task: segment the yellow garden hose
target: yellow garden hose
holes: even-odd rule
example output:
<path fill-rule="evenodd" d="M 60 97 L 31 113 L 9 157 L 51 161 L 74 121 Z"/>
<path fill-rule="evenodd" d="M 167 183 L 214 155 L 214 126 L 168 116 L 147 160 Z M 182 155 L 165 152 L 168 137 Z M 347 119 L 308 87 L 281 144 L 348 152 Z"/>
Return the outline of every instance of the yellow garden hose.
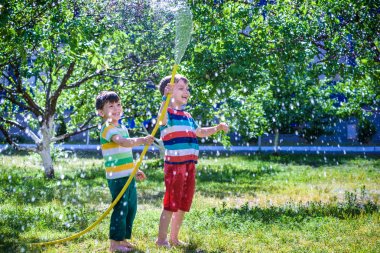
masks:
<path fill-rule="evenodd" d="M 118 195 L 105 212 L 94 222 L 90 226 L 83 230 L 77 233 L 65 238 L 45 242 L 33 243 L 30 245 L 33 247 L 61 243 L 72 240 L 81 236 L 90 231 L 98 225 L 109 213 L 122 197 L 139 168 L 148 149 L 150 145 L 146 144 L 140 156 L 138 161 L 135 166 L 126 183 Z M 163 108 L 160 115 L 159 114 L 158 120 L 151 134 L 154 137 L 162 121 L 170 102 L 171 94 L 168 94 Z M 174 79 L 178 68 L 178 64 L 175 64 L 173 67 L 171 80 L 169 85 L 174 85 Z"/>

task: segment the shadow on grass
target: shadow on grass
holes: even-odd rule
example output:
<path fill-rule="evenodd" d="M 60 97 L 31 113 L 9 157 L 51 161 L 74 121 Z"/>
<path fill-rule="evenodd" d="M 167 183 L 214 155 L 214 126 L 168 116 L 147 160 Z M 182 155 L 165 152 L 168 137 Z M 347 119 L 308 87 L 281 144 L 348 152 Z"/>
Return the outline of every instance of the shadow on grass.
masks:
<path fill-rule="evenodd" d="M 71 212 L 67 211 L 62 220 L 51 210 L 45 211 L 47 210 L 42 211 L 38 208 L 33 208 L 34 210 L 27 210 L 19 208 L 21 209 L 2 211 L 0 225 L 0 252 L 41 252 L 42 248 L 33 248 L 28 244 L 35 242 L 41 242 L 41 239 L 38 234 L 40 231 L 48 229 L 54 233 L 62 234 L 69 232 L 71 235 L 88 227 L 95 219 L 96 214 L 81 213 L 71 208 Z M 27 236 L 27 240 L 21 235 L 24 233 L 29 233 L 32 231 L 39 231 L 35 234 Z M 54 239 L 61 239 L 66 236 L 62 236 Z"/>
<path fill-rule="evenodd" d="M 299 223 L 312 219 L 331 217 L 341 219 L 345 219 L 354 218 L 362 215 L 375 213 L 379 211 L 380 209 L 379 205 L 369 200 L 362 200 L 358 199 L 355 193 L 346 192 L 346 197 L 344 203 L 332 203 L 310 202 L 306 204 L 289 203 L 288 205 L 281 206 L 261 207 L 257 206 L 253 207 L 249 207 L 248 202 L 239 208 L 226 208 L 225 202 L 221 208 L 213 208 L 208 214 L 220 223 L 224 223 L 225 226 L 233 228 L 238 223 L 252 222 L 273 223 L 280 223 L 284 224 Z"/>
<path fill-rule="evenodd" d="M 258 166 L 254 165 L 248 168 L 243 168 L 239 165 L 228 163 L 226 164 L 211 165 L 197 165 L 196 186 L 196 191 L 204 196 L 222 198 L 232 194 L 235 196 L 247 193 L 251 194 L 258 189 L 262 177 L 271 176 L 276 174 L 281 170 L 275 167 L 262 165 Z M 145 172 L 147 175 L 147 181 L 152 184 L 162 186 L 158 189 L 152 190 L 148 187 L 141 187 L 139 190 L 142 196 L 139 200 L 140 203 L 146 203 L 153 204 L 156 206 L 161 206 L 161 203 L 164 192 L 164 175 L 161 167 L 163 162 L 157 161 L 152 161 L 147 164 Z"/>
<path fill-rule="evenodd" d="M 203 195 L 212 197 L 223 198 L 227 195 L 236 194 L 252 193 L 259 188 L 259 185 L 263 177 L 273 176 L 280 172 L 280 166 L 271 166 L 267 164 L 248 164 L 246 168 L 241 165 L 229 162 L 225 163 L 218 163 L 205 165 L 199 164 L 197 165 L 196 186 L 197 191 Z M 148 177 L 148 181 L 158 185 L 164 183 L 163 164 L 161 160 L 153 160 L 146 164 L 145 171 Z"/>
<path fill-rule="evenodd" d="M 217 166 L 209 167 L 201 165 L 197 167 L 197 179 L 199 183 L 208 182 L 228 183 L 237 181 L 242 182 L 248 181 L 250 182 L 255 181 L 259 181 L 261 177 L 276 174 L 279 170 L 275 168 L 266 166 L 262 166 L 258 167 L 254 165 L 250 168 L 239 168 L 242 167 L 231 163 L 226 163 L 228 164 L 224 164 Z"/>
<path fill-rule="evenodd" d="M 270 177 L 276 175 L 280 170 L 278 167 L 268 166 L 261 164 L 259 165 L 253 164 L 248 167 L 242 167 L 241 165 L 230 163 L 217 166 L 199 166 L 197 170 L 197 191 L 201 194 L 208 197 L 224 198 L 229 195 L 237 196 L 240 194 L 244 194 L 248 193 L 254 195 L 254 192 L 259 189 L 263 177 Z"/>
<path fill-rule="evenodd" d="M 230 157 L 237 157 L 240 159 L 247 161 L 256 161 L 282 164 L 289 165 L 287 164 L 302 165 L 307 165 L 312 167 L 331 166 L 333 167 L 348 163 L 354 160 L 359 159 L 363 159 L 372 161 L 376 164 L 380 166 L 380 155 L 355 155 L 351 154 L 347 155 L 329 154 L 281 154 L 277 155 L 271 154 L 266 154 L 256 154 L 247 156 L 234 155 Z"/>

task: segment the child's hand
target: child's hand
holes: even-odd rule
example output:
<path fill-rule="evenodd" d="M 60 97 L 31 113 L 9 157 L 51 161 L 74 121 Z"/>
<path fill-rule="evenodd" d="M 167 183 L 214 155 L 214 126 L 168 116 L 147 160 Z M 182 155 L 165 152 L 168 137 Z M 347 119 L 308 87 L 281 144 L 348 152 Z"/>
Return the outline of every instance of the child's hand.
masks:
<path fill-rule="evenodd" d="M 144 172 L 140 170 L 138 170 L 136 174 L 136 180 L 138 181 L 142 181 L 146 179 L 146 176 Z"/>
<path fill-rule="evenodd" d="M 154 137 L 150 135 L 147 136 L 142 138 L 143 139 L 143 143 L 144 145 L 148 144 L 151 145 L 154 141 Z"/>
<path fill-rule="evenodd" d="M 222 130 L 223 131 L 226 133 L 229 131 L 229 127 L 226 123 L 222 122 L 224 123 L 220 123 L 217 127 L 217 130 L 220 131 Z"/>
<path fill-rule="evenodd" d="M 168 94 L 172 94 L 173 92 L 174 85 L 172 85 L 168 84 L 165 88 L 164 92 L 164 96 L 167 96 Z"/>

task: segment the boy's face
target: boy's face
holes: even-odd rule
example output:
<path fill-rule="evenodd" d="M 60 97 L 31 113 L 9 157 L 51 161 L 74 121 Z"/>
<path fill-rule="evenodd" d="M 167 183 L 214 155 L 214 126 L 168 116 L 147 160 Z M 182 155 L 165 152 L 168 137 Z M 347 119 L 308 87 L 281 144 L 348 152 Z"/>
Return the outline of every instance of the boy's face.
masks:
<path fill-rule="evenodd" d="M 101 110 L 98 110 L 99 115 L 104 119 L 113 123 L 118 123 L 118 121 L 123 113 L 123 111 L 122 106 L 120 101 L 116 101 L 118 102 L 106 102 Z"/>
<path fill-rule="evenodd" d="M 183 80 L 179 80 L 174 86 L 173 90 L 172 99 L 172 105 L 177 106 L 179 107 L 188 103 L 188 100 L 190 96 L 189 86 Z"/>

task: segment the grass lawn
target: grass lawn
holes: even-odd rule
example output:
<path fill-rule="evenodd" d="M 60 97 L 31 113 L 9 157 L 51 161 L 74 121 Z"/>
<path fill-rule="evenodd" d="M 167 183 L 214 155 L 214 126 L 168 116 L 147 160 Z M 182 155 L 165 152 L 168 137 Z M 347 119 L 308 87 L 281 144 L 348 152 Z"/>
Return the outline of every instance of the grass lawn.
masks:
<path fill-rule="evenodd" d="M 190 243 L 187 248 L 172 248 L 170 252 L 380 252 L 380 161 L 379 157 L 294 155 L 254 155 L 242 156 L 202 158 L 198 165 L 197 188 L 192 209 L 187 215 L 181 231 L 181 239 Z M 55 163 L 56 179 L 50 180 L 44 179 L 39 159 L 36 155 L 24 155 L 18 154 L 8 155 L 0 154 L 0 252 L 108 252 L 108 237 L 109 215 L 95 229 L 78 239 L 65 243 L 42 248 L 29 248 L 28 243 L 58 239 L 71 235 L 84 229 L 98 218 L 108 206 L 111 200 L 105 177 L 101 158 L 88 156 L 84 157 L 73 156 L 57 158 Z M 147 160 L 143 167 L 148 177 L 146 181 L 138 183 L 139 207 L 134 227 L 133 242 L 139 246 L 136 252 L 169 252 L 155 247 L 154 242 L 156 238 L 162 199 L 164 191 L 162 164 L 159 160 Z"/>

